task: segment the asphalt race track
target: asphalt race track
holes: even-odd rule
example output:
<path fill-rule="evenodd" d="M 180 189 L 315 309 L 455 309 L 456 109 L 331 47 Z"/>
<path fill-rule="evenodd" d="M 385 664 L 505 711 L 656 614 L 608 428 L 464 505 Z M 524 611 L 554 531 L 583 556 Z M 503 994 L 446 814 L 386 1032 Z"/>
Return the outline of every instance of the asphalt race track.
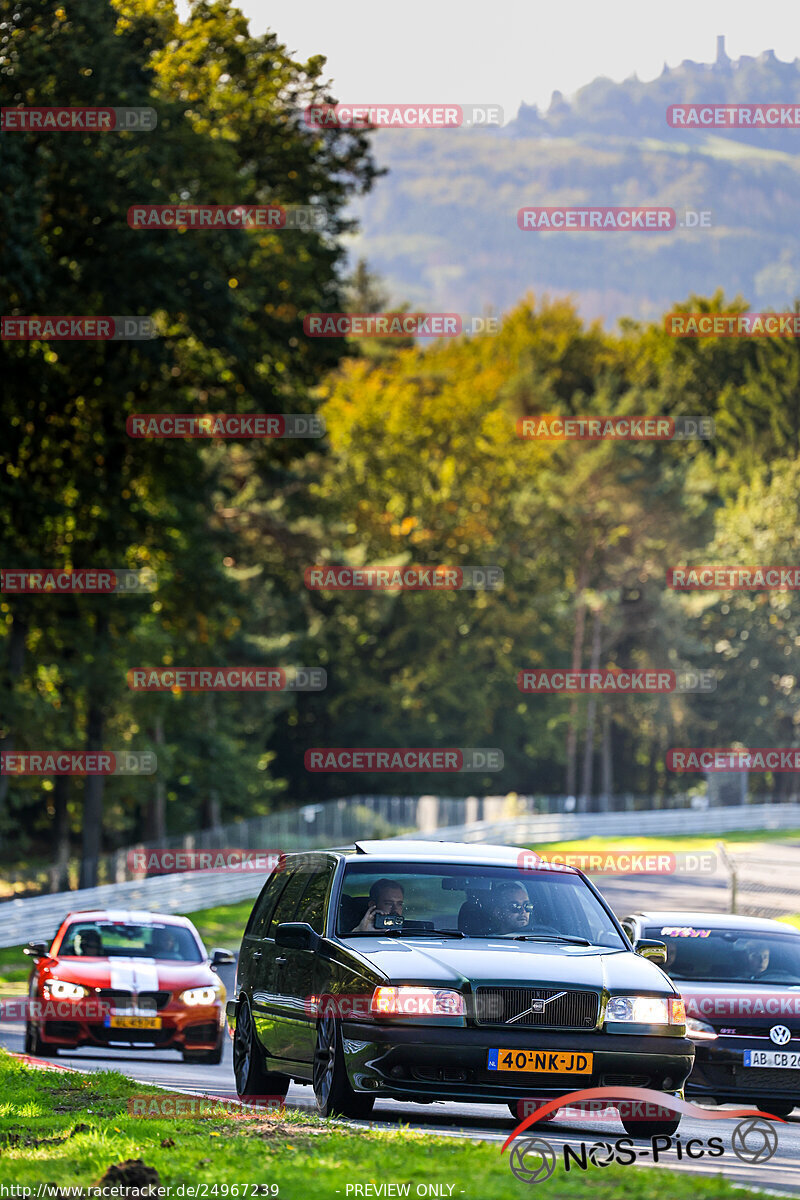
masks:
<path fill-rule="evenodd" d="M 712 1122 L 684 1116 L 679 1131 L 683 1145 L 691 1138 L 722 1137 L 726 1154 L 712 1160 L 678 1160 L 674 1147 L 663 1156 L 660 1164 L 678 1170 L 714 1175 L 722 1172 L 729 1180 L 779 1192 L 800 1195 L 800 1106 L 785 1124 L 778 1124 L 778 1149 L 769 1161 L 755 1165 L 745 1164 L 733 1155 L 730 1143 L 736 1120 Z M 137 1052 L 82 1050 L 72 1055 L 59 1054 L 55 1062 L 83 1070 L 117 1070 L 139 1081 L 196 1094 L 235 1098 L 231 1058 L 231 1044 L 228 1040 L 221 1065 L 184 1065 L 178 1052 Z M 422 1105 L 378 1099 L 371 1123 L 384 1128 L 408 1128 L 444 1136 L 496 1142 L 498 1150 L 515 1125 L 506 1108 L 491 1104 L 465 1105 L 444 1102 Z M 607 1141 L 626 1136 L 618 1119 L 582 1121 L 574 1116 L 540 1127 L 536 1135 L 546 1138 L 560 1156 L 563 1143 Z M 19 1054 L 23 1049 L 23 1026 L 17 1022 L 0 1022 L 0 1046 Z M 314 1107 L 312 1088 L 292 1085 L 286 1105 L 299 1109 Z M 220 972 L 226 987 L 232 987 L 232 967 Z M 636 1143 L 640 1156 L 645 1153 L 649 1142 Z M 652 1162 L 641 1157 L 641 1165 L 654 1166 Z M 601 1168 L 589 1166 L 586 1175 Z M 561 1162 L 556 1169 L 563 1173 Z"/>

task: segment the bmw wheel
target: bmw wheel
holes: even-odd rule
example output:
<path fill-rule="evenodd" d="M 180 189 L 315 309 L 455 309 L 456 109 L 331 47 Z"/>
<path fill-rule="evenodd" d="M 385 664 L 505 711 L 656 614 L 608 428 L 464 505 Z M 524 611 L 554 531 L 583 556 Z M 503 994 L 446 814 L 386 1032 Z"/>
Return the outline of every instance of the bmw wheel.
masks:
<path fill-rule="evenodd" d="M 56 1057 L 59 1045 L 52 1043 L 44 1043 L 41 1038 L 39 1027 L 31 1022 L 26 1022 L 24 1047 L 27 1054 L 38 1057 Z"/>
<path fill-rule="evenodd" d="M 222 1061 L 224 1046 L 224 1031 L 220 1031 L 216 1046 L 211 1050 L 200 1051 L 186 1050 L 183 1051 L 183 1061 L 189 1063 L 218 1064 Z"/>

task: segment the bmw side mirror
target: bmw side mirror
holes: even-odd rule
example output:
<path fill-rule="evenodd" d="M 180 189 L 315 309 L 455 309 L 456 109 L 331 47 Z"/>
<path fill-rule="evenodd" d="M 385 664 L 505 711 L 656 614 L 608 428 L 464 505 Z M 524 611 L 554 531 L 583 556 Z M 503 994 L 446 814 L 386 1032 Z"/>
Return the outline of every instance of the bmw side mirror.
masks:
<path fill-rule="evenodd" d="M 23 953 L 35 959 L 43 958 L 48 956 L 48 947 L 47 943 L 41 942 L 29 942 L 23 949 Z"/>
<path fill-rule="evenodd" d="M 656 962 L 665 963 L 667 958 L 667 948 L 665 943 L 657 940 L 643 939 L 639 939 L 635 944 L 634 949 L 636 954 Z"/>
<path fill-rule="evenodd" d="M 215 948 L 212 950 L 210 962 L 211 967 L 217 967 L 221 965 L 228 965 L 235 963 L 235 955 L 231 952 L 227 950 L 219 948 Z"/>
<path fill-rule="evenodd" d="M 311 950 L 315 949 L 320 940 L 319 936 L 307 922 L 286 922 L 278 925 L 275 932 L 275 945 L 283 947 L 297 949 L 306 949 Z"/>

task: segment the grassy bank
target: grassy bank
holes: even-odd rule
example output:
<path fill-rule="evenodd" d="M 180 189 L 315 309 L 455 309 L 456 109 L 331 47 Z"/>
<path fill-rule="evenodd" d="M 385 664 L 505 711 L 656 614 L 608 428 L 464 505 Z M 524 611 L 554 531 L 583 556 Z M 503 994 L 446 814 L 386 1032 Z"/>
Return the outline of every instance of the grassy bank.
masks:
<path fill-rule="evenodd" d="M 417 1185 L 445 1184 L 443 1195 L 465 1200 L 518 1200 L 527 1187 L 510 1172 L 508 1154 L 501 1156 L 499 1145 L 427 1136 L 417 1133 L 357 1128 L 294 1112 L 241 1120 L 213 1116 L 173 1119 L 133 1116 L 128 1107 L 134 1097 L 155 1097 L 163 1103 L 165 1093 L 133 1082 L 114 1072 L 83 1074 L 32 1070 L 0 1051 L 0 1157 L 3 1184 L 33 1186 L 43 1182 L 62 1187 L 96 1186 L 115 1164 L 136 1159 L 157 1172 L 161 1187 L 204 1182 L 209 1197 L 230 1195 L 233 1184 L 277 1185 L 279 1200 L 346 1199 L 348 1184 L 411 1184 L 408 1195 L 417 1195 Z M 593 1200 L 613 1200 L 624 1193 L 626 1200 L 732 1200 L 760 1196 L 760 1192 L 734 1188 L 720 1179 L 681 1175 L 662 1168 L 654 1170 L 614 1167 L 566 1176 L 560 1164 L 550 1179 L 537 1186 L 536 1194 L 564 1200 L 585 1200 L 590 1188 Z"/>
<path fill-rule="evenodd" d="M 748 830 L 727 832 L 720 835 L 676 835 L 616 837 L 612 836 L 604 837 L 597 836 L 578 840 L 531 844 L 529 848 L 548 854 L 567 852 L 587 852 L 617 849 L 624 850 L 656 851 L 675 850 L 687 851 L 704 850 L 715 850 L 719 841 L 734 846 L 736 854 L 745 854 L 749 849 L 758 850 L 764 843 L 800 841 L 800 830 Z"/>

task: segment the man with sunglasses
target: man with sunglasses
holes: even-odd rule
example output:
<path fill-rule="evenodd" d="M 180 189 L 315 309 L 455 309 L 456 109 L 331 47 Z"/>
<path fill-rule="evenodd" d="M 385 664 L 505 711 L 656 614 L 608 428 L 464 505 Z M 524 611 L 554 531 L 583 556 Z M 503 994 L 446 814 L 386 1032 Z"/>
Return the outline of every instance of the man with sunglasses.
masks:
<path fill-rule="evenodd" d="M 493 933 L 517 933 L 526 931 L 530 928 L 531 916 L 533 907 L 523 883 L 509 881 L 497 884 L 491 891 L 488 908 Z"/>

